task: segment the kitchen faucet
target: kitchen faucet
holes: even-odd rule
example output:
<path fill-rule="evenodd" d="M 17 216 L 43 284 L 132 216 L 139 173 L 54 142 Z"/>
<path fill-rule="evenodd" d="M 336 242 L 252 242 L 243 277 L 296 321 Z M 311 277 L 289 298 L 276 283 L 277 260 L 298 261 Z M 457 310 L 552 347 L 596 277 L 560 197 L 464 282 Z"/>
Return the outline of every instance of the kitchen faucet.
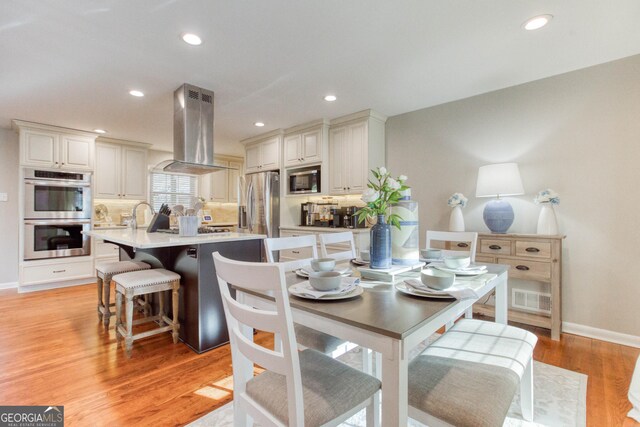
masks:
<path fill-rule="evenodd" d="M 136 230 L 137 228 L 137 223 L 136 212 L 137 208 L 141 205 L 146 205 L 151 209 L 151 213 L 155 215 L 155 212 L 153 208 L 149 203 L 145 201 L 141 201 L 134 206 L 132 212 L 132 216 L 131 220 L 129 224 L 132 230 Z"/>

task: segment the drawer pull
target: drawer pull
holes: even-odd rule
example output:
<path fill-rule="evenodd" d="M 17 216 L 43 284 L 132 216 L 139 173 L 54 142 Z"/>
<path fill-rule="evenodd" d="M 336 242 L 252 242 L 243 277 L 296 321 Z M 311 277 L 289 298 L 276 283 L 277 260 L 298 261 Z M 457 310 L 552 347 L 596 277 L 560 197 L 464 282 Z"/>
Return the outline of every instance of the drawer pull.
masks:
<path fill-rule="evenodd" d="M 292 253 L 296 254 L 300 254 L 300 252 L 298 251 L 293 250 Z"/>
<path fill-rule="evenodd" d="M 525 249 L 526 252 L 535 253 L 537 253 L 541 251 L 537 248 L 533 247 L 529 247 Z"/>
<path fill-rule="evenodd" d="M 466 243 L 461 242 L 456 245 L 461 248 L 466 248 L 470 246 Z"/>
<path fill-rule="evenodd" d="M 494 245 L 490 245 L 489 248 L 490 249 L 495 250 L 499 250 L 503 248 L 499 245 L 493 244 Z"/>
<path fill-rule="evenodd" d="M 527 271 L 531 269 L 527 266 L 523 265 L 517 265 L 515 268 L 522 271 Z"/>
<path fill-rule="evenodd" d="M 67 271 L 63 269 L 64 270 L 53 270 L 53 273 L 62 273 Z"/>

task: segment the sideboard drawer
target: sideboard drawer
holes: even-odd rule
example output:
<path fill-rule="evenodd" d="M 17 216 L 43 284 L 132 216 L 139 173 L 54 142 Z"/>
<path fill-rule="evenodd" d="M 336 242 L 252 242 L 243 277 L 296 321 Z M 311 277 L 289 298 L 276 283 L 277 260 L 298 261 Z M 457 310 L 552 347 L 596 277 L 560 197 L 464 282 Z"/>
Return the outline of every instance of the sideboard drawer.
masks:
<path fill-rule="evenodd" d="M 509 277 L 523 279 L 548 281 L 551 277 L 551 263 L 538 261 L 519 260 L 502 258 L 498 258 L 498 264 L 504 264 L 509 265 L 512 267 L 509 271 Z"/>
<path fill-rule="evenodd" d="M 313 253 L 311 247 L 303 247 L 301 248 L 282 250 L 280 252 L 280 257 L 288 259 L 298 259 L 313 258 Z"/>
<path fill-rule="evenodd" d="M 548 259 L 551 257 L 551 243 L 547 242 L 521 241 L 519 240 L 515 242 L 515 246 L 516 256 L 527 257 L 543 258 Z"/>
<path fill-rule="evenodd" d="M 507 255 L 511 255 L 511 242 L 506 240 L 480 239 L 480 253 L 486 254 Z"/>
<path fill-rule="evenodd" d="M 480 255 L 476 255 L 475 259 L 475 263 L 477 264 L 486 263 L 496 263 L 496 261 L 495 257 L 489 256 Z"/>

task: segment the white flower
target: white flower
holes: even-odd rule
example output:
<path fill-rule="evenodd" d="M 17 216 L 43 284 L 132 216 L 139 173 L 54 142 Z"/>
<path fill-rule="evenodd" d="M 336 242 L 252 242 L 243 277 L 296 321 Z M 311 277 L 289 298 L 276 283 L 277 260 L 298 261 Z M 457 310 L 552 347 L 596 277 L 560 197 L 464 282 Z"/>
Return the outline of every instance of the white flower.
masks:
<path fill-rule="evenodd" d="M 535 198 L 534 201 L 536 204 L 549 203 L 553 205 L 559 205 L 560 201 L 559 194 L 551 189 L 547 189 L 539 192 Z"/>
<path fill-rule="evenodd" d="M 461 193 L 454 193 L 448 200 L 448 202 L 447 202 L 450 207 L 454 207 L 458 206 L 465 207 L 468 201 L 468 199 Z"/>
<path fill-rule="evenodd" d="M 388 178 L 387 183 L 390 189 L 391 188 L 393 190 L 398 190 L 401 188 L 401 184 L 399 182 L 392 178 Z"/>
<path fill-rule="evenodd" d="M 379 193 L 371 188 L 366 188 L 368 189 L 365 189 L 362 195 L 361 200 L 366 203 L 370 203 L 376 201 L 379 197 Z"/>
<path fill-rule="evenodd" d="M 385 175 L 387 174 L 387 169 L 384 167 L 380 167 L 378 170 L 380 175 L 384 176 Z"/>
<path fill-rule="evenodd" d="M 408 180 L 408 177 L 405 175 L 401 175 L 398 177 L 398 181 L 402 182 L 402 183 Z"/>

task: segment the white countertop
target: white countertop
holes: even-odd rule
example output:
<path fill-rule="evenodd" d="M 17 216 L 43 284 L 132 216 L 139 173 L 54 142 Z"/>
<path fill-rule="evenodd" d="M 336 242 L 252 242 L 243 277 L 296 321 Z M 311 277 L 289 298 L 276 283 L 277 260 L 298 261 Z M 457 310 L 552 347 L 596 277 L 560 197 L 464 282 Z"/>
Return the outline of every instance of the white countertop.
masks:
<path fill-rule="evenodd" d="M 370 233 L 370 228 L 350 228 L 338 227 L 334 228 L 328 227 L 306 226 L 281 226 L 279 230 L 301 231 L 320 232 L 340 232 L 351 231 L 354 233 Z"/>
<path fill-rule="evenodd" d="M 202 234 L 192 237 L 181 237 L 175 234 L 159 233 L 147 233 L 145 228 L 141 228 L 134 231 L 128 228 L 124 229 L 96 229 L 82 233 L 92 237 L 140 249 L 189 245 L 214 243 L 245 240 L 262 239 L 267 237 L 264 235 L 232 232 L 228 233 L 218 233 Z"/>

